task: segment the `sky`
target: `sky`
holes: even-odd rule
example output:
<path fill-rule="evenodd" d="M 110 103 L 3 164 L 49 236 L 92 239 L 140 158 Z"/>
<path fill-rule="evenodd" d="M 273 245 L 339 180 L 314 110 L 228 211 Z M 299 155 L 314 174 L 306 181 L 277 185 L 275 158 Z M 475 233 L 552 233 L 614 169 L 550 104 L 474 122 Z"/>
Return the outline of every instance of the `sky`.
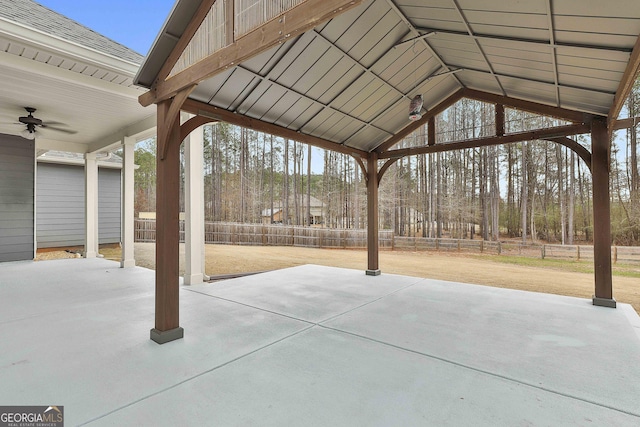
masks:
<path fill-rule="evenodd" d="M 143 55 L 147 54 L 152 44 L 169 14 L 174 4 L 174 0 L 111 0 L 107 1 L 85 0 L 35 0 L 40 4 L 76 21 L 81 24 Z"/>

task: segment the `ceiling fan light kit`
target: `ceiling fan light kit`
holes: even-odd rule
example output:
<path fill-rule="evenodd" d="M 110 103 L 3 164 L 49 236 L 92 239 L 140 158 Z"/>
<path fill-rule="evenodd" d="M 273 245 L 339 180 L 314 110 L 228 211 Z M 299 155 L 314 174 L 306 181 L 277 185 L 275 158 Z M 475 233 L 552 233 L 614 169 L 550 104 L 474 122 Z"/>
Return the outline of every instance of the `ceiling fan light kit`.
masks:
<path fill-rule="evenodd" d="M 25 138 L 31 140 L 35 139 L 39 134 L 36 129 L 38 127 L 49 129 L 54 131 L 61 132 L 69 134 L 73 134 L 77 133 L 76 131 L 55 127 L 50 126 L 50 124 L 58 124 L 58 122 L 49 122 L 49 124 L 45 123 L 40 119 L 33 116 L 33 114 L 36 110 L 36 108 L 30 107 L 23 107 L 28 112 L 28 116 L 23 116 L 18 118 L 20 123 L 26 125 L 26 129 L 25 129 L 19 134 Z"/>
<path fill-rule="evenodd" d="M 20 134 L 22 137 L 26 139 L 31 140 L 35 139 L 36 135 L 36 131 L 35 130 L 25 129 Z"/>

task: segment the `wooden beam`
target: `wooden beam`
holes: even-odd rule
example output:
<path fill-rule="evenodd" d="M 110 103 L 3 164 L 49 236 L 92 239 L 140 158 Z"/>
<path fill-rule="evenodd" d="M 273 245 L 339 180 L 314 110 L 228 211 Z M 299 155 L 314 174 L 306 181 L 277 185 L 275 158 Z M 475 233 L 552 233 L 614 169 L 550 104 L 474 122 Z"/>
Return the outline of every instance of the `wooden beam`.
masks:
<path fill-rule="evenodd" d="M 182 110 L 197 115 L 201 115 L 243 127 L 308 144 L 321 148 L 330 150 L 353 156 L 358 156 L 367 159 L 368 153 L 358 149 L 348 147 L 337 143 L 313 136 L 297 132 L 293 130 L 246 116 L 234 113 L 196 100 L 189 99 L 182 105 Z"/>
<path fill-rule="evenodd" d="M 467 88 L 463 89 L 463 97 L 489 103 L 497 104 L 542 115 L 549 116 L 569 121 L 575 123 L 586 123 L 590 121 L 590 115 L 582 112 L 542 104 L 490 93 Z"/>
<path fill-rule="evenodd" d="M 419 120 L 412 122 L 407 126 L 388 139 L 375 149 L 378 154 L 383 153 L 422 126 L 432 118 L 441 113 L 463 97 L 463 89 L 460 89 L 432 108 Z M 408 111 L 408 105 L 407 103 L 407 113 Z"/>
<path fill-rule="evenodd" d="M 628 63 L 615 94 L 613 103 L 610 109 L 608 116 L 609 132 L 613 129 L 618 116 L 627 98 L 640 71 L 640 36 L 639 34 L 633 49 Z"/>
<path fill-rule="evenodd" d="M 204 80 L 222 72 L 233 66 L 249 59 L 271 48 L 288 41 L 360 4 L 365 0 L 307 0 L 276 18 L 267 22 L 256 29 L 239 38 L 233 43 L 217 51 L 211 55 L 177 74 L 163 81 L 158 81 L 156 87 L 139 97 L 139 101 L 144 107 L 172 97 L 179 91 L 188 86 L 199 83 Z"/>
<path fill-rule="evenodd" d="M 180 38 L 167 58 L 165 62 L 160 70 L 156 79 L 155 86 L 160 81 L 164 81 L 171 71 L 201 25 L 216 1 L 217 0 L 203 0 Z"/>
<path fill-rule="evenodd" d="M 611 129 L 609 130 L 614 130 L 627 129 L 632 127 L 635 126 L 640 123 L 640 117 L 634 117 L 632 118 L 620 119 L 615 121 Z"/>
<path fill-rule="evenodd" d="M 569 125 L 509 134 L 502 136 L 496 136 L 471 139 L 447 143 L 442 143 L 431 146 L 413 147 L 388 151 L 380 154 L 379 159 L 396 158 L 426 153 L 442 152 L 456 150 L 496 145 L 524 141 L 554 138 L 588 133 L 591 130 L 590 125 L 582 124 Z"/>

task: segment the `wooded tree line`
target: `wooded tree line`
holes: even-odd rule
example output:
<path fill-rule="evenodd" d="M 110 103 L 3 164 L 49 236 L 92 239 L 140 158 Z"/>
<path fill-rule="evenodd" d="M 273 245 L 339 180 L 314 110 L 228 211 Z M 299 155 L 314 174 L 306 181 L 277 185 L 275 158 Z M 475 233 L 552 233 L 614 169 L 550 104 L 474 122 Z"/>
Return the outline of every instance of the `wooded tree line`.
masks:
<path fill-rule="evenodd" d="M 529 242 L 545 241 L 571 244 L 591 241 L 593 227 L 590 171 L 581 159 L 566 147 L 547 141 L 529 141 L 498 146 L 413 156 L 400 159 L 387 170 L 380 185 L 380 228 L 395 230 L 396 235 L 411 236 L 498 239 L 511 238 Z M 323 219 L 321 226 L 339 228 L 362 228 L 366 226 L 366 185 L 362 171 L 350 156 L 324 150 L 322 173 L 310 173 L 313 152 L 307 145 L 223 123 L 218 123 L 204 127 L 205 220 L 255 223 L 275 221 L 278 211 L 287 224 L 310 225 L 311 196 L 322 203 Z M 640 243 L 640 183 L 637 154 L 637 127 L 633 127 L 622 140 L 614 139 L 611 165 L 612 233 L 616 245 L 632 245 Z M 437 117 L 435 127 L 437 143 L 495 135 L 495 107 L 489 104 L 463 99 Z M 136 173 L 136 211 L 155 211 L 155 140 L 137 145 L 135 161 L 140 166 Z M 560 121 L 506 108 L 504 130 L 508 133 L 564 124 Z M 394 148 L 426 145 L 427 129 L 425 125 Z M 640 116 L 640 88 L 637 84 L 626 105 L 630 117 Z M 578 142 L 590 149 L 590 138 L 584 135 Z"/>

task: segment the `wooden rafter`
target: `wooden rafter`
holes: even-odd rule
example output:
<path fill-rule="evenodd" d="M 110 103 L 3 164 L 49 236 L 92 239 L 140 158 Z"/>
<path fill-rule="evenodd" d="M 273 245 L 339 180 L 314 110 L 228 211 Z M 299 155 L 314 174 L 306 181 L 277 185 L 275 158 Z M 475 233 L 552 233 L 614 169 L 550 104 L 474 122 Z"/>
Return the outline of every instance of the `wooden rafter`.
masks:
<path fill-rule="evenodd" d="M 573 125 L 560 126 L 530 131 L 507 134 L 503 136 L 496 136 L 470 139 L 447 143 L 442 143 L 431 146 L 412 147 L 403 149 L 391 150 L 380 154 L 379 159 L 388 159 L 420 154 L 440 152 L 504 144 L 508 143 L 533 140 L 543 139 L 547 140 L 553 138 L 583 134 L 589 132 L 591 128 L 589 124 L 571 124 Z"/>
<path fill-rule="evenodd" d="M 590 119 L 589 114 L 581 112 L 558 107 L 551 106 L 529 101 L 522 100 L 467 88 L 463 89 L 463 97 L 480 101 L 496 104 L 501 104 L 505 106 L 533 113 L 557 118 L 569 121 L 575 123 L 587 123 Z"/>
<path fill-rule="evenodd" d="M 196 84 L 221 72 L 236 64 L 243 62 L 271 48 L 287 41 L 336 16 L 341 13 L 360 4 L 364 0 L 307 0 L 297 6 L 238 39 L 233 43 L 217 51 L 211 55 L 166 80 L 158 81 L 155 87 L 138 98 L 141 105 L 147 106 L 172 97 L 179 91 L 186 87 Z"/>
<path fill-rule="evenodd" d="M 613 128 L 626 99 L 630 92 L 637 77 L 640 72 L 640 35 L 639 35 L 632 52 L 628 63 L 617 90 L 614 99 L 613 103 L 608 115 L 609 131 L 611 132 Z"/>
<path fill-rule="evenodd" d="M 246 116 L 228 111 L 196 100 L 188 99 L 183 103 L 182 110 L 197 115 L 202 115 L 213 119 L 222 121 L 243 127 L 308 144 L 321 148 L 331 150 L 356 157 L 367 158 L 368 153 L 364 151 L 346 146 L 314 136 L 300 133 L 290 129 Z"/>

